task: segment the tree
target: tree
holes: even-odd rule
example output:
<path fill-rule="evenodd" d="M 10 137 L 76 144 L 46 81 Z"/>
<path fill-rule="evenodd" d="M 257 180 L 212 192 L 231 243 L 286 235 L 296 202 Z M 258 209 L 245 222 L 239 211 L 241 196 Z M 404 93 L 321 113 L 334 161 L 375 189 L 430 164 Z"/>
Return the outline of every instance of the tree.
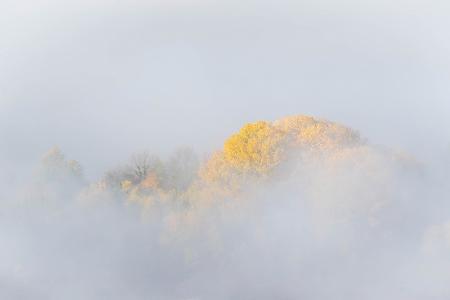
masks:
<path fill-rule="evenodd" d="M 321 152 L 328 150 L 336 150 L 351 146 L 363 144 L 363 142 L 357 132 L 351 129 L 336 123 L 323 120 L 320 120 L 307 116 L 300 115 L 287 117 L 274 122 L 274 126 L 284 131 L 289 135 L 293 137 L 294 146 L 309 150 Z"/>
<path fill-rule="evenodd" d="M 259 174 L 266 174 L 276 167 L 282 160 L 285 153 L 284 144 L 285 132 L 273 126 L 269 123 L 264 121 L 260 121 L 255 123 L 250 123 L 241 128 L 239 132 L 231 136 L 224 144 L 224 156 L 226 160 L 230 165 L 239 170 L 245 172 L 251 172 Z"/>
<path fill-rule="evenodd" d="M 48 204 L 57 205 L 66 203 L 66 199 L 72 199 L 78 193 L 79 193 L 85 184 L 81 165 L 76 160 L 66 160 L 65 156 L 59 148 L 60 147 L 53 147 L 44 154 L 37 169 L 35 180 L 31 186 L 30 184 L 30 189 L 33 190 L 33 199 L 40 199 Z"/>
<path fill-rule="evenodd" d="M 129 181 L 132 185 L 137 185 L 145 180 L 149 176 L 152 174 L 156 176 L 159 180 L 163 177 L 164 169 L 163 163 L 161 161 L 157 156 L 149 154 L 148 152 L 143 152 L 132 155 L 127 164 L 117 167 L 107 172 L 104 177 L 104 180 L 108 186 L 120 188 L 123 181 Z"/>
<path fill-rule="evenodd" d="M 154 155 L 151 155 L 147 152 L 142 152 L 136 154 L 132 156 L 130 166 L 136 182 L 140 182 L 146 178 L 151 172 L 158 175 L 162 172 L 162 163 L 158 157 Z"/>
<path fill-rule="evenodd" d="M 45 153 L 41 160 L 41 165 L 40 169 L 43 176 L 45 180 L 56 181 L 81 180 L 83 175 L 81 165 L 75 160 L 66 160 L 64 155 L 59 147 L 55 146 Z"/>
<path fill-rule="evenodd" d="M 59 147 L 55 146 L 46 152 L 43 156 L 41 160 L 41 167 L 44 175 L 47 179 L 58 178 L 64 170 L 65 158 Z"/>
<path fill-rule="evenodd" d="M 198 172 L 199 166 L 199 160 L 197 156 L 194 151 L 190 148 L 184 147 L 185 148 L 180 148 L 173 153 L 166 165 L 165 184 L 167 189 L 178 191 L 185 191 L 196 177 Z"/>

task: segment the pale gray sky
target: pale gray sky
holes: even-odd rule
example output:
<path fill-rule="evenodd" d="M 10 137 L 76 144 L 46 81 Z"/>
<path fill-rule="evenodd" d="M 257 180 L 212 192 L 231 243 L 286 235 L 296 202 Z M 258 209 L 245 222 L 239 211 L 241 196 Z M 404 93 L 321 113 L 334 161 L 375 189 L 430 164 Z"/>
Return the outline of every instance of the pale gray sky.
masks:
<path fill-rule="evenodd" d="M 143 299 L 152 298 L 195 299 L 334 299 L 340 296 L 349 299 L 449 299 L 449 251 L 450 103 L 450 5 L 448 0 L 296 0 L 149 1 L 127 0 L 0 0 L 0 208 L 0 299 Z M 245 123 L 262 119 L 271 120 L 294 114 L 307 114 L 336 121 L 357 129 L 373 143 L 404 149 L 427 163 L 419 175 L 415 168 L 401 168 L 381 151 L 364 151 L 333 165 L 302 162 L 290 168 L 291 176 L 242 184 L 243 193 L 236 197 L 212 183 L 193 184 L 187 193 L 144 191 L 136 185 L 128 196 L 115 194 L 112 189 L 82 189 L 76 196 L 70 180 L 26 181 L 41 155 L 56 144 L 71 158 L 81 162 L 89 179 L 94 180 L 106 170 L 125 161 L 131 153 L 146 149 L 165 156 L 178 145 L 191 145 L 200 153 L 220 148 L 225 138 Z"/>
<path fill-rule="evenodd" d="M 95 176 L 135 151 L 148 148 L 162 154 L 179 145 L 190 145 L 202 153 L 220 147 L 223 139 L 246 122 L 262 119 L 272 120 L 286 115 L 308 114 L 340 122 L 359 130 L 373 142 L 405 149 L 419 156 L 428 157 L 450 148 L 450 36 L 450 5 L 445 1 L 222 1 L 1 1 L 0 6 L 0 162 L 7 165 L 29 165 L 52 145 L 58 145 L 72 158 L 79 159 L 88 174 Z"/>

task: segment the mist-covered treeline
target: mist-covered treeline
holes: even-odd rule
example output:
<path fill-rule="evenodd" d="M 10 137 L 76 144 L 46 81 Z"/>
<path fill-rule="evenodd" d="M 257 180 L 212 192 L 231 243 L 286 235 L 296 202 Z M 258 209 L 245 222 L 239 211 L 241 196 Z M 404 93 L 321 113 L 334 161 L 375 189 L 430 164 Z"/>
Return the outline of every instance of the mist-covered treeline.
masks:
<path fill-rule="evenodd" d="M 306 116 L 291 116 L 273 122 L 261 121 L 247 124 L 224 141 L 223 148 L 206 155 L 198 155 L 189 147 L 180 148 L 168 155 L 139 150 L 125 162 L 119 162 L 97 180 L 90 182 L 84 177 L 82 163 L 67 158 L 57 146 L 43 156 L 29 183 L 3 202 L 1 223 L 0 278 L 0 297 L 7 299 L 448 299 L 450 235 L 447 198 L 448 190 L 444 177 L 404 152 L 400 153 L 383 146 L 374 146 L 354 130 L 335 123 Z"/>

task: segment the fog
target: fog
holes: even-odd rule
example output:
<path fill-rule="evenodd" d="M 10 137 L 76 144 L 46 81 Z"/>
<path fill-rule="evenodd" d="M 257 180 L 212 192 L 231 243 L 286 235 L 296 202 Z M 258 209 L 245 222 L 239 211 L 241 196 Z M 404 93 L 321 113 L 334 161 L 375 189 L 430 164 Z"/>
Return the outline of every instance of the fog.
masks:
<path fill-rule="evenodd" d="M 0 1 L 0 297 L 7 299 L 449 299 L 450 40 L 448 34 L 450 5 L 444 1 Z M 127 191 L 96 192 L 108 173 L 130 162 L 132 155 L 144 151 L 158 156 L 168 170 L 178 147 L 189 147 L 197 154 L 200 166 L 245 124 L 261 120 L 276 121 L 284 116 L 302 114 L 337 122 L 358 131 L 368 143 L 338 154 L 344 156 L 337 166 L 317 159 L 297 158 L 283 177 L 267 182 L 239 177 L 241 193 L 224 195 L 214 184 L 206 184 L 194 174 L 192 187 L 156 195 L 150 208 L 133 198 L 137 183 L 125 176 L 118 181 L 122 190 L 127 180 L 136 186 Z M 51 148 L 58 145 L 67 160 L 75 159 L 82 167 L 82 177 L 65 179 L 44 177 L 42 157 Z M 411 158 L 404 168 L 402 159 L 391 161 L 392 153 L 402 153 Z"/>

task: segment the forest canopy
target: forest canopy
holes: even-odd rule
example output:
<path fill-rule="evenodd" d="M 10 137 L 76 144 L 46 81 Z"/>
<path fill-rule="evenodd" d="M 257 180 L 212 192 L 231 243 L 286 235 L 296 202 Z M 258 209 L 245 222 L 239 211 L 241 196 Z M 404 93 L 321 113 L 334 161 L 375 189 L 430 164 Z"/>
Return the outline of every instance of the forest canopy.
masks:
<path fill-rule="evenodd" d="M 53 148 L 43 157 L 40 169 L 40 182 L 33 187 L 52 202 L 62 198 L 60 192 L 55 192 L 58 182 L 74 181 L 78 182 L 70 189 L 71 195 L 76 194 L 76 199 L 85 203 L 95 203 L 102 199 L 116 198 L 119 202 L 141 206 L 144 210 L 175 204 L 180 207 L 197 207 L 211 202 L 220 202 L 229 199 L 243 199 L 250 188 L 254 186 L 284 182 L 296 178 L 303 178 L 313 167 L 322 172 L 341 172 L 343 168 L 369 168 L 359 172 L 372 179 L 382 173 L 382 167 L 371 162 L 394 157 L 391 152 L 375 148 L 362 139 L 357 131 L 336 123 L 307 116 L 298 115 L 283 118 L 273 122 L 261 121 L 244 124 L 240 130 L 230 135 L 224 142 L 223 147 L 202 159 L 189 147 L 179 148 L 166 159 L 162 159 L 157 155 L 148 151 L 139 152 L 131 156 L 129 161 L 108 171 L 99 181 L 89 184 L 83 178 L 81 165 L 73 160 L 66 160 L 59 148 Z M 396 156 L 394 163 L 400 166 L 406 160 Z M 377 184 L 388 185 L 387 181 L 377 182 Z M 405 165 L 413 165 L 411 160 Z"/>
<path fill-rule="evenodd" d="M 212 288 L 211 296 L 222 283 L 209 276 L 209 270 L 219 278 L 225 271 L 227 280 L 233 283 L 232 291 L 250 291 L 257 296 L 261 287 L 256 273 L 269 274 L 270 283 L 275 280 L 276 295 L 282 295 L 294 277 L 307 285 L 292 293 L 300 298 L 308 286 L 316 284 L 315 278 L 323 278 L 324 261 L 333 261 L 330 273 L 325 274 L 327 282 L 336 282 L 335 274 L 350 264 L 365 267 L 368 262 L 375 269 L 379 263 L 391 263 L 395 258 L 376 255 L 397 242 L 402 250 L 404 244 L 418 252 L 424 249 L 433 255 L 448 252 L 448 220 L 434 221 L 430 212 L 422 213 L 423 187 L 423 168 L 409 155 L 371 144 L 352 129 L 336 123 L 299 114 L 274 121 L 257 121 L 248 123 L 225 139 L 222 146 L 206 155 L 198 155 L 191 147 L 181 147 L 169 154 L 161 156 L 151 151 L 140 151 L 108 170 L 97 180 L 90 182 L 83 174 L 84 169 L 79 162 L 68 157 L 56 146 L 44 154 L 29 185 L 8 215 L 14 225 L 18 218 L 34 225 L 28 228 L 37 239 L 43 227 L 49 232 L 50 252 L 62 246 L 65 252 L 75 256 L 72 239 L 89 250 L 88 258 L 94 253 L 93 265 L 104 261 L 106 271 L 122 280 L 122 269 L 143 280 L 127 284 L 141 288 L 142 299 L 146 299 L 150 275 L 156 281 L 152 288 L 174 300 L 177 292 L 157 283 L 159 278 L 164 278 L 183 293 L 192 286 L 204 293 L 204 279 Z M 355 276 L 350 276 L 348 289 L 353 290 Z M 105 276 L 96 276 L 88 281 L 101 282 Z M 59 265 L 65 266 L 67 256 L 61 255 Z M 420 220 L 412 225 L 403 221 L 409 218 Z M 201 279 L 199 284 L 184 284 L 197 278 Z M 21 273 L 24 278 L 33 278 L 32 273 Z M 59 272 L 55 272 L 54 281 L 59 282 Z M 236 274 L 234 270 L 244 270 L 245 274 Z M 29 269 L 38 273 L 42 268 Z M 53 280 L 45 284 L 53 287 Z M 118 270 L 111 270 L 110 263 Z M 242 282 L 252 284 L 243 287 Z M 429 257 L 421 254 L 424 261 Z"/>

